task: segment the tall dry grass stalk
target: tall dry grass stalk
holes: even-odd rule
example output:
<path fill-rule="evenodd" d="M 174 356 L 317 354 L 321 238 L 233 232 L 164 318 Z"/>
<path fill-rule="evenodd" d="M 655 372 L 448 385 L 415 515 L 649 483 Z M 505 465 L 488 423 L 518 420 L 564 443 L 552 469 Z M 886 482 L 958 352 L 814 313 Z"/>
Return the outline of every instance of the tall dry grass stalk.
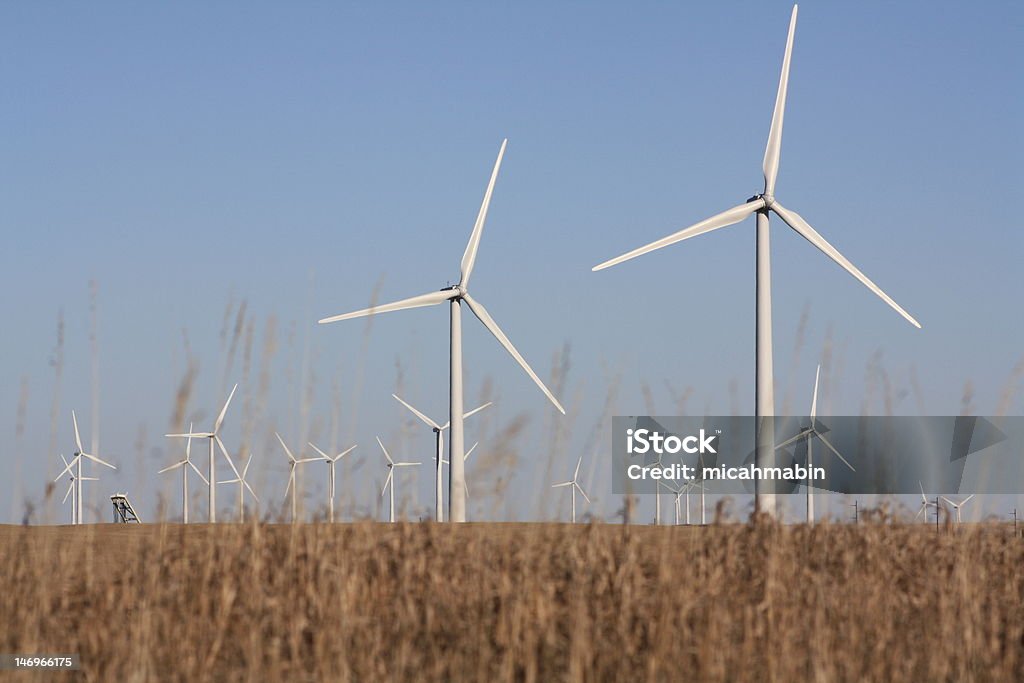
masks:
<path fill-rule="evenodd" d="M 88 526 L 82 529 L 0 527 L 0 574 L 10 587 L 0 628 L 0 650 L 7 652 L 79 652 L 88 680 L 577 681 L 589 680 L 818 681 L 1007 681 L 1024 679 L 1024 545 L 1002 525 L 962 526 L 956 535 L 924 525 L 728 525 L 698 528 L 591 525 L 458 525 L 361 523 L 349 525 Z M 52 680 L 52 672 L 24 673 L 19 680 Z"/>

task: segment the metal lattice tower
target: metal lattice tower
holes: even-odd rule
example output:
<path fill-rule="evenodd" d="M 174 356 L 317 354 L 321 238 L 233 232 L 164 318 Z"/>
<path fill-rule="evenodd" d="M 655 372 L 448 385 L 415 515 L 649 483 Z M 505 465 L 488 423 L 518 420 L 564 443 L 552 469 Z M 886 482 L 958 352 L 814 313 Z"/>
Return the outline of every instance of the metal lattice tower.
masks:
<path fill-rule="evenodd" d="M 127 498 L 126 494 L 115 494 L 110 497 L 113 507 L 113 519 L 114 523 L 141 523 L 141 522 L 129 500 Z"/>

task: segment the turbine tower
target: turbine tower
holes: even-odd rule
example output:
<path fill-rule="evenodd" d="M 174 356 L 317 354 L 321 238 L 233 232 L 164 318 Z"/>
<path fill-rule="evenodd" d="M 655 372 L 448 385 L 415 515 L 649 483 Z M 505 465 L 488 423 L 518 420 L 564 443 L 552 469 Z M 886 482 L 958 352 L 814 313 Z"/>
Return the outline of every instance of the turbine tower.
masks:
<path fill-rule="evenodd" d="M 461 261 L 461 276 L 458 284 L 441 290 L 346 314 L 320 319 L 321 324 L 362 317 L 380 313 L 442 304 L 447 301 L 450 305 L 450 424 L 449 458 L 451 465 L 449 481 L 450 521 L 463 523 L 466 518 L 464 487 L 464 453 L 461 303 L 465 302 L 470 310 L 515 360 L 563 415 L 565 410 L 516 349 L 482 304 L 471 296 L 468 289 L 495 183 L 507 143 L 507 139 L 502 142 L 473 230 Z"/>
<path fill-rule="evenodd" d="M 158 474 L 167 472 L 178 468 L 182 468 L 182 482 L 183 524 L 189 524 L 189 515 L 188 504 L 189 500 L 188 487 L 188 469 L 183 467 L 187 465 L 209 486 L 209 482 L 190 459 L 191 442 L 192 438 L 188 436 L 186 446 L 186 453 L 185 458 L 177 463 L 159 471 Z M 191 432 L 194 426 L 190 423 L 189 430 Z"/>
<path fill-rule="evenodd" d="M 328 489 L 329 501 L 329 522 L 334 523 L 334 505 L 336 486 L 336 465 L 339 460 L 355 449 L 357 445 L 352 446 L 332 458 L 310 441 L 308 445 L 321 455 L 323 460 L 327 462 L 329 467 L 329 485 Z"/>
<path fill-rule="evenodd" d="M 391 395 L 434 431 L 435 437 L 436 452 L 434 458 L 436 462 L 435 475 L 436 490 L 435 495 L 435 521 L 444 522 L 443 501 L 443 483 L 442 462 L 448 462 L 443 460 L 443 432 L 450 427 L 450 421 L 442 426 L 408 403 L 395 394 Z M 481 406 L 464 414 L 463 419 L 467 418 L 491 405 L 491 401 Z"/>
<path fill-rule="evenodd" d="M 594 271 L 601 270 L 678 242 L 737 223 L 756 213 L 756 354 L 755 414 L 756 424 L 755 464 L 761 468 L 774 466 L 774 386 L 772 361 L 771 283 L 769 228 L 769 212 L 773 212 L 789 226 L 884 301 L 918 329 L 921 325 L 827 241 L 798 214 L 782 206 L 774 196 L 780 157 L 784 114 L 794 34 L 798 10 L 795 4 L 792 13 L 774 110 L 762 167 L 765 181 L 763 192 L 752 197 L 748 201 L 663 238 L 595 266 Z M 757 510 L 775 516 L 776 501 L 773 483 L 755 480 L 755 505 Z"/>
<path fill-rule="evenodd" d="M 215 422 L 211 432 L 192 433 L 191 427 L 189 433 L 181 434 L 168 434 L 164 436 L 171 438 L 208 438 L 209 448 L 208 481 L 209 502 L 208 519 L 210 523 L 216 523 L 216 466 L 214 444 L 216 443 L 237 478 L 242 477 L 239 473 L 219 436 L 219 432 L 225 418 L 227 410 L 238 386 L 236 383 Z"/>

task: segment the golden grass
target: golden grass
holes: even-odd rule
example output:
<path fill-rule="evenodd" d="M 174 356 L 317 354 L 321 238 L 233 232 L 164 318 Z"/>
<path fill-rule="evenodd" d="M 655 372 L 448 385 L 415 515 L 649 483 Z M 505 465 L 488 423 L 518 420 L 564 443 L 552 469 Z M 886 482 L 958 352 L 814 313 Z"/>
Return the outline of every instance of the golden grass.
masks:
<path fill-rule="evenodd" d="M 287 680 L 664 681 L 687 680 L 742 681 L 913 681 L 1024 680 L 1024 544 L 1003 526 L 964 526 L 959 529 L 880 524 L 799 526 L 626 527 L 609 525 L 499 524 L 356 524 L 172 526 L 0 527 L 0 571 L 4 586 L 0 652 L 79 652 L 89 680 Z"/>

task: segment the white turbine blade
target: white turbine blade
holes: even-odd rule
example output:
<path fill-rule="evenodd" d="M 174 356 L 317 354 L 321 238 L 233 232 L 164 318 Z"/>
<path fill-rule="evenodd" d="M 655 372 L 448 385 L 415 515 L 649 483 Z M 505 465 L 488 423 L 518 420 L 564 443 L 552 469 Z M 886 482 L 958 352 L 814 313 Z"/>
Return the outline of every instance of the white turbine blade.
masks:
<path fill-rule="evenodd" d="M 294 461 L 291 466 L 285 493 L 284 495 L 287 499 L 288 494 L 292 487 L 294 483 L 295 479 L 295 466 Z"/>
<path fill-rule="evenodd" d="M 925 494 L 923 489 L 923 485 L 919 479 L 919 486 L 923 503 L 925 504 L 929 504 L 929 502 Z"/>
<path fill-rule="evenodd" d="M 816 410 L 818 390 L 820 371 L 820 363 L 817 367 L 810 414 L 812 430 L 815 426 L 814 423 L 816 416 Z"/>
<path fill-rule="evenodd" d="M 794 436 L 781 443 L 776 446 L 775 450 L 779 450 L 792 443 L 800 439 L 808 437 L 811 431 L 807 430 L 803 430 Z"/>
<path fill-rule="evenodd" d="M 471 448 L 464 454 L 464 462 L 468 460 L 470 456 L 477 447 L 479 444 L 479 442 L 475 442 Z"/>
<path fill-rule="evenodd" d="M 481 411 L 490 406 L 493 402 L 490 401 L 468 412 L 464 413 L 463 418 L 465 419 Z"/>
<path fill-rule="evenodd" d="M 218 433 L 222 424 L 231 401 L 237 389 L 237 382 L 233 388 L 227 400 L 214 425 L 213 430 L 214 434 Z"/>
<path fill-rule="evenodd" d="M 217 444 L 232 470 L 237 478 L 241 479 L 241 475 L 237 469 L 233 461 L 224 445 L 219 436 L 215 436 L 214 438 Z"/>
<path fill-rule="evenodd" d="M 200 470 L 196 466 L 195 464 L 188 460 L 188 464 L 192 469 L 200 478 L 204 484 L 209 485 L 209 482 Z"/>
<path fill-rule="evenodd" d="M 211 432 L 190 432 L 188 433 L 165 434 L 165 437 L 170 438 L 211 438 L 215 435 Z"/>
<path fill-rule="evenodd" d="M 917 513 L 914 518 L 915 521 L 920 518 L 921 514 L 925 511 L 927 507 L 927 503 L 924 503 L 919 509 Z"/>
<path fill-rule="evenodd" d="M 763 171 L 765 179 L 765 194 L 772 195 L 774 191 L 779 164 L 784 116 L 792 51 L 798 8 L 794 5 L 792 12 L 780 78 L 770 131 L 763 161 Z"/>
<path fill-rule="evenodd" d="M 389 467 L 387 476 L 381 493 L 381 498 L 385 495 L 388 486 L 392 481 L 393 473 L 393 469 Z"/>
<path fill-rule="evenodd" d="M 585 499 L 589 503 L 591 502 L 589 498 L 583 489 L 579 484 L 574 482 L 574 486 Z"/>
<path fill-rule="evenodd" d="M 569 481 L 561 483 L 555 484 L 550 487 L 554 488 L 558 488 L 560 487 L 571 486 L 575 482 Z"/>
<path fill-rule="evenodd" d="M 392 465 L 394 464 L 394 462 L 383 444 L 378 436 L 376 439 L 379 445 L 383 452 L 388 463 Z"/>
<path fill-rule="evenodd" d="M 317 457 L 315 458 L 304 458 L 296 460 L 295 461 L 296 464 L 300 464 L 312 462 L 321 462 L 325 459 Z"/>
<path fill-rule="evenodd" d="M 577 481 L 580 468 L 582 460 L 582 455 L 578 458 L 578 462 L 574 472 L 573 481 Z"/>
<path fill-rule="evenodd" d="M 475 224 L 461 262 L 461 276 L 459 284 L 463 287 L 467 286 L 473 269 L 493 191 L 507 143 L 506 138 L 501 145 Z"/>
<path fill-rule="evenodd" d="M 431 427 L 440 430 L 441 428 L 437 423 L 423 413 L 418 410 L 395 394 L 392 394 L 393 397 L 426 424 Z"/>
<path fill-rule="evenodd" d="M 76 455 L 66 466 L 64 470 L 54 479 L 54 483 L 55 482 L 62 478 L 65 474 L 70 472 L 78 460 L 80 456 Z"/>
<path fill-rule="evenodd" d="M 289 459 L 292 463 L 296 462 L 296 461 L 292 453 L 283 440 L 279 433 L 275 432 L 275 435 L 280 443 L 284 449 Z"/>
<path fill-rule="evenodd" d="M 84 451 L 80 437 L 79 431 L 77 423 L 77 419 L 74 409 L 72 412 L 76 444 L 79 452 Z"/>
<path fill-rule="evenodd" d="M 955 508 L 959 506 L 956 503 L 949 499 L 944 496 L 940 496 L 940 499 L 944 501 L 951 506 Z"/>
<path fill-rule="evenodd" d="M 108 467 L 115 470 L 117 469 L 115 466 L 93 455 L 85 453 L 81 453 L 80 455 L 89 459 L 97 463 Z"/>
<path fill-rule="evenodd" d="M 179 462 L 158 471 L 158 474 L 167 473 L 165 472 L 171 471 L 180 467 L 187 464 L 192 464 L 188 461 L 184 460 Z"/>
<path fill-rule="evenodd" d="M 250 493 L 256 502 L 260 502 L 260 501 L 254 490 L 252 488 L 247 481 L 246 482 L 243 477 L 242 482 L 241 482 Z"/>
<path fill-rule="evenodd" d="M 308 442 L 308 445 L 314 449 L 318 453 L 323 457 L 321 459 L 329 461 L 332 459 L 328 455 L 311 442 Z"/>
<path fill-rule="evenodd" d="M 100 480 L 96 477 L 90 477 L 82 476 L 84 477 L 80 477 L 81 481 L 97 481 Z"/>
<path fill-rule="evenodd" d="M 232 479 L 228 480 L 220 480 L 216 483 L 220 484 L 224 484 L 239 483 L 242 481 L 239 479 Z"/>
<path fill-rule="evenodd" d="M 834 455 L 838 458 L 852 471 L 856 472 L 855 468 L 838 452 L 825 436 L 814 429 L 814 434 L 825 444 Z"/>
<path fill-rule="evenodd" d="M 355 444 L 344 451 L 340 453 L 333 458 L 332 462 L 336 462 L 351 452 L 356 448 L 357 448 L 358 444 Z"/>
<path fill-rule="evenodd" d="M 62 500 L 62 504 L 64 504 L 73 491 L 75 486 L 74 482 L 71 482 L 63 499 Z"/>
<path fill-rule="evenodd" d="M 876 285 L 829 243 L 797 213 L 784 208 L 776 202 L 770 208 L 778 215 L 793 229 L 821 251 L 842 267 L 850 274 L 894 309 L 915 327 L 921 328 L 921 324 Z"/>
<path fill-rule="evenodd" d="M 418 296 L 391 303 L 375 306 L 350 313 L 330 317 L 319 320 L 319 324 L 323 324 L 373 315 L 388 312 L 439 304 L 458 295 L 458 290 L 447 289 Z"/>
<path fill-rule="evenodd" d="M 395 467 L 418 466 L 422 464 L 418 462 L 398 462 L 393 465 Z"/>
<path fill-rule="evenodd" d="M 714 230 L 732 225 L 741 221 L 765 206 L 764 200 L 758 198 L 752 201 L 729 209 L 661 239 L 604 262 L 593 267 L 591 271 L 599 271 L 661 248 Z"/>
<path fill-rule="evenodd" d="M 963 506 L 964 505 L 975 496 L 975 494 L 971 494 L 971 495 L 961 501 L 960 500 L 959 506 Z"/>
<path fill-rule="evenodd" d="M 247 459 L 242 471 L 242 479 L 244 480 L 246 476 L 253 457 L 251 451 Z"/>
<path fill-rule="evenodd" d="M 470 309 L 499 342 L 517 362 L 562 414 L 565 415 L 565 410 L 554 396 L 525 360 L 518 352 L 481 303 L 475 300 L 467 293 L 463 297 Z"/>

